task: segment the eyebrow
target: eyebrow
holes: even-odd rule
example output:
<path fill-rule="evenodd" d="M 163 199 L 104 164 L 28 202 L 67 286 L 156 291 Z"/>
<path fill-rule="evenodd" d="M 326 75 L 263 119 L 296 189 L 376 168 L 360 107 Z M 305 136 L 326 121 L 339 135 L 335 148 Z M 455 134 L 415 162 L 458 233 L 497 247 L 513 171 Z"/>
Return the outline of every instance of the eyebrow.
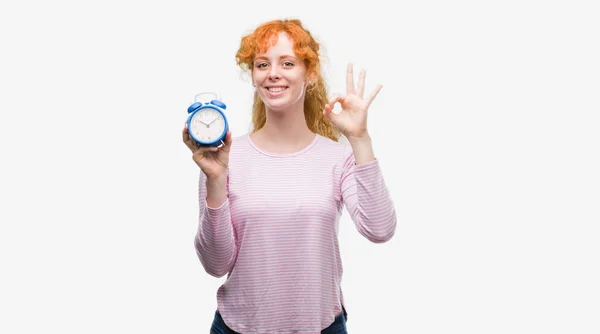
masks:
<path fill-rule="evenodd" d="M 279 58 L 282 59 L 290 58 L 296 60 L 298 60 L 299 59 L 291 55 L 283 55 Z M 257 56 L 254 60 L 254 61 L 262 59 L 268 60 L 268 58 L 264 56 Z"/>

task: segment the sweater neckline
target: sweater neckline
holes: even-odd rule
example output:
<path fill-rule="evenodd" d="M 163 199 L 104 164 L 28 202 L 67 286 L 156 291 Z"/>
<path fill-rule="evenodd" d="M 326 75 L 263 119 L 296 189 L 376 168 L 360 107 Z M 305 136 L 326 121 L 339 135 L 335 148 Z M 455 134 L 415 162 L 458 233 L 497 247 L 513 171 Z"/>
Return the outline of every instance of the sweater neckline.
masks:
<path fill-rule="evenodd" d="M 260 148 L 254 143 L 250 137 L 250 133 L 246 135 L 248 141 L 253 148 L 258 152 L 264 155 L 268 156 L 281 158 L 298 156 L 304 153 L 313 147 L 319 140 L 321 136 L 319 134 L 315 133 L 313 140 L 305 147 L 298 151 L 289 153 L 277 153 L 266 151 Z"/>

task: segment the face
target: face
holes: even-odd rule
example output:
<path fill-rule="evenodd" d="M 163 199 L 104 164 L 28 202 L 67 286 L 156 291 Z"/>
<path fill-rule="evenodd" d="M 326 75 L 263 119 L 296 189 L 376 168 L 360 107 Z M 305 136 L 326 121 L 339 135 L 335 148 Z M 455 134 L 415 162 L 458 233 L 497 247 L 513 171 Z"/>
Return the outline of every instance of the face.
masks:
<path fill-rule="evenodd" d="M 253 65 L 252 76 L 258 94 L 268 109 L 276 111 L 285 109 L 300 103 L 303 103 L 306 84 L 306 69 L 304 63 L 301 59 L 296 58 L 293 48 L 293 42 L 285 32 L 279 33 L 277 43 L 269 47 L 267 51 L 256 55 Z"/>

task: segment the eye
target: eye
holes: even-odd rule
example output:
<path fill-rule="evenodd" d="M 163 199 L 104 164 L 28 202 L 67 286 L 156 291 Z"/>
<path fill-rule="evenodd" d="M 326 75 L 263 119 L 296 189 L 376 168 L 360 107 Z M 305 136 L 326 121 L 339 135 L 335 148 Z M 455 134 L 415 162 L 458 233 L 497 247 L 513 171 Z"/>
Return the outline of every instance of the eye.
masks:
<path fill-rule="evenodd" d="M 255 66 L 260 69 L 266 68 L 268 65 L 269 64 L 262 62 L 264 63 L 257 63 Z"/>
<path fill-rule="evenodd" d="M 294 65 L 294 63 L 290 61 L 286 61 L 282 64 L 286 67 L 293 67 Z"/>

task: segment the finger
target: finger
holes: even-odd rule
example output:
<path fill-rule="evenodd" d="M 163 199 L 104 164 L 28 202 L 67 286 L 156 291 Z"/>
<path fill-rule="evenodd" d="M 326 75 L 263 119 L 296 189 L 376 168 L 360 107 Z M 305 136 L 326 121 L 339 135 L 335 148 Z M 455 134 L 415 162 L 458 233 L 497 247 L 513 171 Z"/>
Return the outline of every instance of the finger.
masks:
<path fill-rule="evenodd" d="M 206 146 L 200 146 L 196 148 L 193 153 L 194 158 L 198 157 L 202 157 L 203 158 L 218 151 L 219 149 L 218 147 Z"/>
<path fill-rule="evenodd" d="M 231 146 L 232 142 L 232 134 L 230 130 L 228 130 L 224 139 L 224 144 L 221 148 L 222 151 L 229 154 Z"/>
<path fill-rule="evenodd" d="M 353 65 L 354 64 L 350 63 L 347 65 L 346 80 L 346 93 L 347 95 L 356 93 L 355 92 L 353 74 Z"/>
<path fill-rule="evenodd" d="M 362 69 L 359 75 L 357 94 L 361 99 L 363 98 L 365 82 L 366 70 Z"/>
<path fill-rule="evenodd" d="M 370 105 L 375 98 L 379 92 L 381 90 L 382 86 L 380 83 L 371 93 L 367 99 L 367 105 L 370 106 Z"/>
<path fill-rule="evenodd" d="M 190 147 L 190 148 L 195 155 L 198 152 L 202 153 L 207 152 L 217 152 L 219 148 L 218 147 L 201 145 L 199 143 L 192 139 L 190 139 L 188 147 Z"/>
<path fill-rule="evenodd" d="M 208 158 L 213 161 L 221 165 L 226 168 L 228 167 L 228 164 L 222 160 L 228 161 L 229 160 L 227 156 L 224 156 L 226 157 L 221 156 L 220 152 L 216 152 L 221 148 L 217 147 L 212 147 L 209 151 L 205 151 L 202 155 L 200 154 L 196 154 L 194 155 L 194 159 L 197 163 L 198 162 L 204 158 Z"/>
<path fill-rule="evenodd" d="M 198 162 L 206 157 L 205 151 L 197 150 L 199 151 L 195 151 L 192 156 L 194 161 Z"/>
<path fill-rule="evenodd" d="M 331 116 L 333 108 L 328 104 L 326 104 L 323 111 L 323 115 L 327 120 L 331 120 Z"/>
<path fill-rule="evenodd" d="M 217 152 L 219 149 L 219 147 L 211 146 L 198 146 L 197 150 L 203 152 Z"/>
<path fill-rule="evenodd" d="M 195 142 L 191 137 L 187 129 L 187 123 L 182 132 L 182 137 L 183 141 L 189 149 L 193 152 L 197 149 L 197 146 Z"/>
<path fill-rule="evenodd" d="M 185 143 L 189 138 L 189 133 L 187 129 L 187 122 L 182 131 L 182 138 Z"/>
<path fill-rule="evenodd" d="M 329 99 L 327 105 L 329 105 L 332 110 L 336 102 L 342 103 L 345 99 L 345 96 L 343 96 L 339 94 L 333 94 Z"/>
<path fill-rule="evenodd" d="M 329 109 L 329 112 L 333 112 L 334 107 L 337 102 L 342 103 L 345 101 L 345 96 L 340 95 L 338 94 L 334 94 L 329 100 L 325 107 L 326 110 Z"/>
<path fill-rule="evenodd" d="M 189 149 L 193 152 L 195 152 L 198 150 L 204 151 L 209 150 L 211 150 L 211 147 L 201 145 L 196 141 L 188 134 L 188 138 L 183 140 L 185 141 L 184 142 Z"/>

